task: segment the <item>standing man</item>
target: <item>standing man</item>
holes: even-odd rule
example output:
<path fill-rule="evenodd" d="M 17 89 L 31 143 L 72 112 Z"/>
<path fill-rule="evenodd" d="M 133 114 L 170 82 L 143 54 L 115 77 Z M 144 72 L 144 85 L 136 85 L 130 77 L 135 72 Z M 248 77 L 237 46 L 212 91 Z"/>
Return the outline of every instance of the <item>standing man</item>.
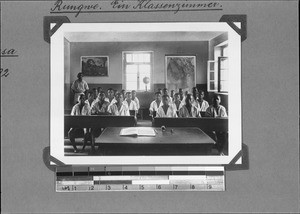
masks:
<path fill-rule="evenodd" d="M 86 93 L 87 89 L 88 91 L 89 89 L 87 82 L 84 80 L 83 79 L 83 75 L 81 72 L 77 74 L 77 77 L 78 79 L 74 81 L 71 87 L 71 89 L 74 94 L 74 104 L 76 104 L 78 100 L 78 98 L 82 93 Z"/>

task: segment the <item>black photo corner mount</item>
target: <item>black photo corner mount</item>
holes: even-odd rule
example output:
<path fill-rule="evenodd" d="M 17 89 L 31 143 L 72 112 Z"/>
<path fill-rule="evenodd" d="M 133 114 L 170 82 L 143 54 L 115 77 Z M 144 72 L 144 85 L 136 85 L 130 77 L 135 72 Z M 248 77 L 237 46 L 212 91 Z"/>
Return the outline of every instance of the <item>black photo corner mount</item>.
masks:
<path fill-rule="evenodd" d="M 56 172 L 57 167 L 67 166 L 67 165 L 50 155 L 50 146 L 43 148 L 43 161 L 47 168 L 52 171 L 55 172 Z M 52 162 L 56 165 L 51 165 L 50 162 Z"/>
<path fill-rule="evenodd" d="M 242 144 L 242 150 L 239 151 L 237 155 L 233 158 L 229 164 L 225 165 L 224 166 L 225 170 L 227 171 L 244 170 L 248 170 L 249 168 L 249 153 L 248 146 L 246 144 Z M 236 162 L 240 157 L 242 161 L 242 164 L 236 164 Z"/>
<path fill-rule="evenodd" d="M 43 24 L 44 34 L 44 40 L 48 43 L 50 43 L 50 39 L 52 35 L 56 32 L 63 23 L 70 23 L 70 21 L 68 17 L 66 16 L 44 16 Z M 55 23 L 56 25 L 51 29 L 50 23 Z"/>
<path fill-rule="evenodd" d="M 241 36 L 241 41 L 243 42 L 247 37 L 247 15 L 223 15 L 219 21 L 220 22 L 225 22 L 232 28 Z M 240 22 L 241 24 L 241 28 L 239 28 L 233 23 L 235 22 Z"/>

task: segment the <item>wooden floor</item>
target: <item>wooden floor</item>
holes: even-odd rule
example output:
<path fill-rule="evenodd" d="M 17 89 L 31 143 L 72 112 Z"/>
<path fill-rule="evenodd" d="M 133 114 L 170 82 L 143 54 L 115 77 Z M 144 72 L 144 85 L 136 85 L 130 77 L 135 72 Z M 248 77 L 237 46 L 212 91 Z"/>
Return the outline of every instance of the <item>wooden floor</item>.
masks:
<path fill-rule="evenodd" d="M 83 143 L 83 139 L 79 138 L 76 139 L 75 143 L 77 148 L 79 152 L 74 154 L 74 150 L 69 139 L 66 138 L 64 141 L 64 148 L 65 156 L 101 156 L 112 155 L 104 151 L 104 149 L 100 148 L 98 150 L 98 146 L 96 146 L 95 151 L 92 151 L 91 145 L 89 142 L 86 146 L 84 151 L 80 151 L 82 150 Z M 209 151 L 201 152 L 203 153 L 198 153 L 195 149 L 191 148 L 182 149 L 182 147 L 178 147 L 178 149 L 177 149 L 173 147 L 171 151 L 175 154 L 171 154 L 167 152 L 170 150 L 169 146 L 165 146 L 165 149 L 162 145 L 162 147 L 160 147 L 160 152 L 156 150 L 156 149 L 152 147 L 148 147 L 147 149 L 152 151 L 153 154 L 162 155 L 175 155 L 177 154 L 190 156 L 195 155 L 216 155 L 216 156 L 220 155 L 216 148 L 210 149 Z M 153 123 L 149 120 L 138 120 L 137 125 L 139 127 L 151 127 Z M 114 153 L 113 155 L 122 155 L 122 152 L 128 148 L 123 148 L 121 147 L 123 146 L 113 147 Z M 140 151 L 136 151 L 136 153 L 130 155 L 139 155 L 138 152 Z M 227 151 L 224 151 L 225 155 L 227 154 Z M 167 153 L 161 153 L 165 151 Z M 225 149 L 227 150 L 227 146 Z"/>

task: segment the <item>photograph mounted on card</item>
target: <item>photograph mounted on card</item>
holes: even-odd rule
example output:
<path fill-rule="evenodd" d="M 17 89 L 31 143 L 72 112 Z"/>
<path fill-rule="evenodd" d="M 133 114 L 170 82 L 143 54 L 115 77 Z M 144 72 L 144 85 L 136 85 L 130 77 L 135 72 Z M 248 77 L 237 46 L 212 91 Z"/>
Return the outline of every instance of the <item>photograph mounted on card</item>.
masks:
<path fill-rule="evenodd" d="M 51 103 L 50 138 L 51 156 L 66 164 L 96 164 L 114 165 L 118 164 L 137 165 L 177 165 L 206 164 L 229 164 L 238 155 L 242 148 L 241 121 L 241 36 L 226 23 L 214 22 L 170 22 L 168 23 L 110 23 L 63 23 L 51 37 Z M 162 96 L 162 107 L 171 106 L 175 113 L 166 111 L 164 117 L 161 110 L 150 107 L 155 99 L 159 103 L 158 88 L 165 88 L 162 95 L 168 95 L 171 99 Z M 140 129 L 150 127 L 154 134 L 150 136 L 141 135 L 125 136 L 120 135 L 122 130 L 129 130 L 130 126 Z M 139 104 L 130 100 L 132 93 L 139 100 Z M 193 104 L 190 112 L 188 103 Z M 147 82 L 143 81 L 147 76 Z"/>
<path fill-rule="evenodd" d="M 81 71 L 84 76 L 108 76 L 109 61 L 109 57 L 107 56 L 82 56 L 81 59 Z"/>

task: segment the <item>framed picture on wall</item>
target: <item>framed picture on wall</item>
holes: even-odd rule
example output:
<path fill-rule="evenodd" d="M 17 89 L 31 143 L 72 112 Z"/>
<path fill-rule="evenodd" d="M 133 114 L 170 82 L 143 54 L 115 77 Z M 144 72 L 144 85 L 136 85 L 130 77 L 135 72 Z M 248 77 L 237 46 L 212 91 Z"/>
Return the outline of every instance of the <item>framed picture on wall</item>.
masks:
<path fill-rule="evenodd" d="M 196 56 L 190 55 L 166 55 L 165 58 L 165 68 L 166 82 L 166 86 L 169 90 L 173 90 L 178 91 L 179 88 L 181 88 L 185 91 L 190 89 L 196 86 Z"/>
<path fill-rule="evenodd" d="M 109 57 L 107 56 L 81 56 L 81 72 L 82 72 L 84 76 L 108 76 L 109 61 Z"/>

